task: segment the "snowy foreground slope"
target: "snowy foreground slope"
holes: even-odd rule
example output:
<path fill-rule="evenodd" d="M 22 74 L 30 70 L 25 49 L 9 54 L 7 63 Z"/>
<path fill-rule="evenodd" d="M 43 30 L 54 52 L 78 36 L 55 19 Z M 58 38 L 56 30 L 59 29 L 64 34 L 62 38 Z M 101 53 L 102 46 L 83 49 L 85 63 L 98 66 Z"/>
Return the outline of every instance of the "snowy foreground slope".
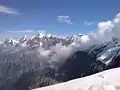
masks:
<path fill-rule="evenodd" d="M 35 89 L 31 89 L 34 90 L 120 90 L 120 68 L 114 68 L 116 69 L 112 69 L 101 72 L 90 76 L 85 77 L 78 79 L 73 80 L 63 83 L 54 85 L 41 88 Z"/>

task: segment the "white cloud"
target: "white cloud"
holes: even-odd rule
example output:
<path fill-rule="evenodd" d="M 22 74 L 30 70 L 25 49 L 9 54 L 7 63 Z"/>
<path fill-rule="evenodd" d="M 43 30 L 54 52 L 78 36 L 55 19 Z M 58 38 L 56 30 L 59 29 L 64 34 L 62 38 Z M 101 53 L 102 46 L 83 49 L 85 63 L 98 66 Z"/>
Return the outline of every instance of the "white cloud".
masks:
<path fill-rule="evenodd" d="M 20 13 L 21 12 L 17 12 L 19 11 L 13 8 L 7 7 L 3 5 L 0 5 L 0 13 L 10 14 L 19 15 Z"/>
<path fill-rule="evenodd" d="M 71 18 L 68 16 L 57 16 L 57 21 L 61 23 L 72 24 Z"/>
<path fill-rule="evenodd" d="M 113 20 L 103 21 L 105 22 L 100 22 L 98 23 L 98 27 L 97 36 L 99 36 L 101 40 L 111 40 L 113 36 L 114 37 L 120 38 L 120 34 L 119 36 L 120 32 L 120 13 L 118 14 L 117 14 L 115 18 Z"/>
<path fill-rule="evenodd" d="M 112 21 L 109 20 L 105 22 L 99 22 L 98 25 L 98 29 L 99 33 L 104 34 L 106 32 L 111 32 L 111 31 L 114 26 L 112 22 Z"/>
<path fill-rule="evenodd" d="M 113 37 L 119 38 L 120 40 L 120 34 L 119 36 L 120 32 L 120 14 L 119 12 L 113 20 L 109 20 L 100 22 L 97 24 L 97 29 L 95 33 L 94 31 L 92 35 L 89 36 L 91 37 L 90 40 L 94 45 L 95 41 L 93 43 L 93 39 L 99 42 L 101 42 L 102 40 L 102 42 L 111 40 Z"/>
<path fill-rule="evenodd" d="M 7 32 L 14 33 L 33 33 L 35 31 L 27 29 L 25 30 L 11 30 Z"/>
<path fill-rule="evenodd" d="M 89 40 L 89 36 L 87 35 L 83 35 L 81 38 L 81 42 L 83 43 L 87 43 Z"/>
<path fill-rule="evenodd" d="M 36 30 L 35 32 L 39 33 L 43 33 L 43 34 L 47 33 L 46 30 Z"/>
<path fill-rule="evenodd" d="M 13 33 L 46 33 L 46 31 L 44 30 L 40 30 L 28 29 L 24 29 L 20 30 L 10 30 L 6 32 Z"/>
<path fill-rule="evenodd" d="M 84 24 L 91 27 L 93 25 L 97 22 L 93 21 L 85 21 Z"/>

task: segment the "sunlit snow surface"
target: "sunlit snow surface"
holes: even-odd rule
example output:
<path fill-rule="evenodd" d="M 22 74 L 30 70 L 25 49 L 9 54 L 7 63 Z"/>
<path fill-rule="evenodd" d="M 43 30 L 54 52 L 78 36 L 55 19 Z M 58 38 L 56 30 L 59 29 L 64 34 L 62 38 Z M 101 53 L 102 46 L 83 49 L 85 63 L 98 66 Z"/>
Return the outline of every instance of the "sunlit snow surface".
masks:
<path fill-rule="evenodd" d="M 54 85 L 41 88 L 35 89 L 31 89 L 34 90 L 120 90 L 120 68 L 115 68 L 117 69 L 112 69 L 105 71 L 89 76 L 73 80 L 63 83 Z"/>

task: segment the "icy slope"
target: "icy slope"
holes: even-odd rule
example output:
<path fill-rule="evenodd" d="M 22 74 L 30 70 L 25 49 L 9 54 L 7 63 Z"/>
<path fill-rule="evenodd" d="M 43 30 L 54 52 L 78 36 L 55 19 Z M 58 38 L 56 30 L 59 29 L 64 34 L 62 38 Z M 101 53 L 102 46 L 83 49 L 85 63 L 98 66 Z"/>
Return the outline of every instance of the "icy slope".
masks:
<path fill-rule="evenodd" d="M 120 90 L 120 68 L 114 68 L 116 69 L 112 69 L 105 71 L 89 76 L 78 79 L 73 80 L 63 83 L 54 85 L 41 88 L 35 89 L 31 89 L 34 90 Z"/>

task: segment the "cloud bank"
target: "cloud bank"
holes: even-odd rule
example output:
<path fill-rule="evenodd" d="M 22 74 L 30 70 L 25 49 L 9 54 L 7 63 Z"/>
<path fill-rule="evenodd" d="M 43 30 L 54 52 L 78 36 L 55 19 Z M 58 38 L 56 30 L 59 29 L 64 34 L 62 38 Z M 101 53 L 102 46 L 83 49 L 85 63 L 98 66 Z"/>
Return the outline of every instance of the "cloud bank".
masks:
<path fill-rule="evenodd" d="M 115 17 L 114 19 L 106 21 L 99 22 L 97 25 L 97 28 L 95 32 L 90 32 L 85 35 L 83 35 L 80 39 L 76 40 L 76 41 L 80 48 L 85 48 L 86 47 L 87 48 L 92 45 L 97 44 L 98 44 L 109 41 L 113 39 L 113 37 L 115 37 L 119 39 L 120 39 L 120 13 L 118 13 Z"/>
<path fill-rule="evenodd" d="M 93 37 L 99 41 L 108 41 L 112 39 L 114 37 L 119 38 L 120 40 L 120 34 L 119 36 L 120 32 L 120 13 L 118 13 L 113 20 L 111 20 L 100 22 L 97 24 L 97 31 L 92 34 L 94 35 L 91 37 L 95 36 Z"/>

